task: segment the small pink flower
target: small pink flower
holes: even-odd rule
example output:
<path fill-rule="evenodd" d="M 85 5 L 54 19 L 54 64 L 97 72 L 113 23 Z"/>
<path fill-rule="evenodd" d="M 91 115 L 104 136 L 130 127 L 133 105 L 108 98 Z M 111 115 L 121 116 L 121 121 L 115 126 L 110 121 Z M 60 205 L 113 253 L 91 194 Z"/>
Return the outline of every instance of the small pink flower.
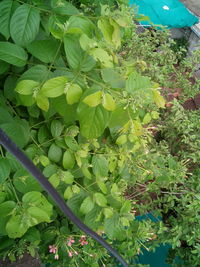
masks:
<path fill-rule="evenodd" d="M 57 260 L 59 259 L 59 255 L 57 254 L 53 257 Z"/>
<path fill-rule="evenodd" d="M 56 254 L 57 250 L 58 250 L 56 246 L 54 245 L 49 245 L 49 252 L 55 254 Z"/>
<path fill-rule="evenodd" d="M 73 252 L 72 251 L 68 251 L 68 255 L 69 257 L 73 257 Z"/>
<path fill-rule="evenodd" d="M 71 245 L 76 242 L 75 241 L 72 237 L 69 237 L 67 243 L 68 246 L 73 246 Z"/>
<path fill-rule="evenodd" d="M 82 235 L 79 241 L 82 246 L 85 245 L 89 244 L 88 243 L 86 240 L 86 236 Z"/>

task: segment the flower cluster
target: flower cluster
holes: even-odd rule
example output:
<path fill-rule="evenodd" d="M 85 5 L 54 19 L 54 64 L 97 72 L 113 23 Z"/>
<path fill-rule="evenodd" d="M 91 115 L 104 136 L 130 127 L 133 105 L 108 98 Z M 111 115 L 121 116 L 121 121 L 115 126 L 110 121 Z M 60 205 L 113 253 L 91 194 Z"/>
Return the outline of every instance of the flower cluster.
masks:
<path fill-rule="evenodd" d="M 72 246 L 73 243 L 75 243 L 75 240 L 71 237 L 69 237 L 67 241 L 67 245 L 70 246 Z"/>
<path fill-rule="evenodd" d="M 55 254 L 54 258 L 57 260 L 59 259 L 58 250 L 57 246 L 53 245 L 49 245 L 49 253 Z"/>
<path fill-rule="evenodd" d="M 82 246 L 89 244 L 88 243 L 88 241 L 86 241 L 86 236 L 82 235 L 79 241 Z"/>

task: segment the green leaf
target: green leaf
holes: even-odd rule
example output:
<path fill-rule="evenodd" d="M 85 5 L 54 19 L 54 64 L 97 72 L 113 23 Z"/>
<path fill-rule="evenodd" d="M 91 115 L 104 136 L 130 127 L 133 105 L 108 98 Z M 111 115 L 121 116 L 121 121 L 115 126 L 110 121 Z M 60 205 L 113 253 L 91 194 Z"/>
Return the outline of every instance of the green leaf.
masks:
<path fill-rule="evenodd" d="M 116 238 L 120 240 L 123 240 L 126 236 L 125 232 L 119 223 L 119 216 L 117 214 L 113 216 L 113 217 L 105 219 L 105 225 L 104 223 L 105 231 L 106 235 L 112 240 Z"/>
<path fill-rule="evenodd" d="M 109 167 L 107 159 L 102 155 L 94 155 L 92 159 L 92 166 L 94 174 L 98 177 L 104 177 L 108 176 L 108 173 Z"/>
<path fill-rule="evenodd" d="M 28 214 L 32 215 L 31 216 L 37 220 L 37 223 L 46 222 L 51 222 L 50 216 L 44 211 L 46 210 L 36 207 L 31 207 L 27 209 Z"/>
<path fill-rule="evenodd" d="M 120 214 L 125 214 L 130 213 L 132 206 L 130 201 L 128 200 L 126 200 L 123 205 L 121 209 L 120 210 Z"/>
<path fill-rule="evenodd" d="M 22 222 L 22 216 L 18 215 L 13 215 L 9 220 L 6 225 L 6 230 L 8 234 L 9 238 L 19 238 L 25 234 L 25 233 L 28 229 L 29 228 L 27 224 Z"/>
<path fill-rule="evenodd" d="M 33 80 L 39 82 L 44 82 L 45 80 L 51 78 L 48 76 L 52 73 L 50 72 L 49 72 L 47 67 L 43 65 L 36 65 L 32 67 L 25 72 L 21 75 L 18 81 L 25 80 Z"/>
<path fill-rule="evenodd" d="M 93 39 L 89 38 L 86 34 L 82 34 L 79 40 L 81 48 L 86 51 L 97 46 L 97 42 Z"/>
<path fill-rule="evenodd" d="M 82 101 L 86 104 L 91 107 L 95 107 L 99 105 L 101 102 L 102 92 L 100 91 L 98 91 L 85 97 Z"/>
<path fill-rule="evenodd" d="M 102 19 L 98 20 L 98 27 L 101 31 L 105 40 L 110 44 L 114 44 L 112 42 L 113 26 L 112 26 L 107 18 L 100 18 Z"/>
<path fill-rule="evenodd" d="M 10 170 L 10 165 L 8 159 L 4 158 L 0 158 L 0 184 L 1 184 L 9 177 L 11 169 Z"/>
<path fill-rule="evenodd" d="M 35 88 L 35 91 L 38 87 L 39 83 L 35 81 L 31 80 L 23 80 L 19 82 L 16 87 L 15 90 L 16 91 L 20 94 L 25 95 L 29 95 L 33 94 Z"/>
<path fill-rule="evenodd" d="M 73 196 L 73 192 L 71 187 L 70 186 L 68 187 L 67 188 L 64 192 L 64 199 L 69 199 Z"/>
<path fill-rule="evenodd" d="M 122 135 L 118 137 L 116 141 L 116 144 L 121 145 L 125 145 L 123 144 L 127 143 L 127 135 Z"/>
<path fill-rule="evenodd" d="M 53 120 L 51 123 L 50 129 L 51 131 L 52 136 L 56 138 L 60 136 L 62 132 L 64 127 L 62 123 L 58 120 Z"/>
<path fill-rule="evenodd" d="M 44 96 L 39 92 L 36 96 L 35 100 L 36 99 L 37 106 L 44 111 L 45 111 L 47 112 L 49 108 L 49 102 L 48 98 Z"/>
<path fill-rule="evenodd" d="M 81 213 L 86 214 L 92 210 L 94 206 L 94 203 L 90 197 L 87 197 L 87 199 L 86 197 L 81 205 L 80 209 Z"/>
<path fill-rule="evenodd" d="M 73 152 L 69 150 L 66 150 L 63 155 L 63 165 L 64 169 L 72 169 L 74 167 L 75 163 L 75 158 Z"/>
<path fill-rule="evenodd" d="M 116 49 L 118 49 L 121 45 L 121 34 L 119 25 L 111 18 L 110 17 L 109 21 L 112 26 L 113 26 L 112 41 Z"/>
<path fill-rule="evenodd" d="M 135 91 L 140 90 L 142 91 L 143 90 L 152 88 L 152 84 L 149 78 L 144 76 L 142 76 L 136 72 L 134 72 L 130 74 L 126 83 L 126 91 L 134 94 Z"/>
<path fill-rule="evenodd" d="M 116 105 L 114 100 L 112 96 L 109 94 L 107 93 L 103 95 L 103 100 L 102 104 L 105 109 L 109 111 L 114 111 L 116 109 Z"/>
<path fill-rule="evenodd" d="M 51 5 L 54 12 L 59 15 L 65 15 L 65 16 L 67 15 L 72 16 L 70 15 L 75 15 L 79 14 L 79 12 L 77 8 L 70 3 L 64 0 L 51 0 Z"/>
<path fill-rule="evenodd" d="M 74 137 L 70 136 L 67 136 L 63 139 L 65 139 L 66 146 L 67 145 L 71 150 L 76 151 L 80 149 L 80 148 L 77 142 Z"/>
<path fill-rule="evenodd" d="M 54 61 L 55 60 L 55 56 L 59 56 L 58 50 L 59 48 L 59 43 L 55 40 L 39 40 L 35 41 L 26 46 L 27 49 L 29 53 L 30 53 L 35 57 L 41 61 L 45 63 L 50 63 Z"/>
<path fill-rule="evenodd" d="M 86 72 L 90 71 L 95 65 L 96 63 L 94 59 L 84 51 L 82 49 L 80 45 L 79 40 L 80 36 L 79 35 L 71 34 L 66 34 L 64 38 L 64 46 L 65 52 L 67 59 L 69 65 L 71 69 L 80 70 Z"/>
<path fill-rule="evenodd" d="M 105 218 L 111 218 L 113 215 L 113 209 L 111 208 L 104 208 L 103 211 Z"/>
<path fill-rule="evenodd" d="M 86 196 L 85 197 L 85 193 L 82 191 L 77 194 L 74 194 L 67 202 L 67 203 L 69 207 L 76 215 L 80 215 L 80 211 L 79 213 L 80 207 L 81 205 Z"/>
<path fill-rule="evenodd" d="M 10 20 L 14 11 L 18 8 L 19 4 L 15 1 L 7 0 L 5 0 L 0 3 L 0 33 L 8 40 L 10 36 Z"/>
<path fill-rule="evenodd" d="M 95 193 L 94 195 L 96 203 L 101 207 L 106 207 L 107 203 L 107 200 L 103 194 L 99 193 Z"/>
<path fill-rule="evenodd" d="M 3 74 L 9 70 L 9 64 L 7 62 L 0 60 L 0 75 Z"/>
<path fill-rule="evenodd" d="M 108 83 L 112 88 L 124 88 L 125 86 L 125 80 L 122 76 L 121 78 L 120 72 L 119 74 L 116 70 L 110 68 L 106 68 L 101 70 L 101 74 L 104 82 Z"/>
<path fill-rule="evenodd" d="M 150 122 L 152 118 L 150 113 L 148 113 L 144 116 L 143 121 L 143 123 L 146 124 L 150 123 Z"/>
<path fill-rule="evenodd" d="M 74 176 L 71 172 L 67 171 L 62 171 L 60 175 L 61 177 L 61 179 L 64 183 L 69 184 L 73 184 L 74 180 Z"/>
<path fill-rule="evenodd" d="M 98 181 L 97 179 L 97 184 L 102 192 L 105 194 L 107 194 L 107 188 L 106 184 L 102 181 Z"/>
<path fill-rule="evenodd" d="M 0 42 L 0 59 L 8 63 L 16 66 L 21 67 L 25 66 L 27 62 L 28 56 L 24 49 L 21 47 L 15 44 L 8 42 Z"/>
<path fill-rule="evenodd" d="M 11 19 L 10 26 L 10 32 L 11 36 L 15 43 L 21 46 L 25 46 L 30 43 L 34 40 L 39 30 L 40 20 L 40 16 L 38 10 L 36 9 L 32 6 L 27 4 L 23 4 L 16 9 Z"/>
<path fill-rule="evenodd" d="M 6 193 L 2 191 L 1 193 L 0 191 L 0 204 L 5 201 L 7 194 Z"/>
<path fill-rule="evenodd" d="M 80 99 L 83 91 L 82 91 L 81 87 L 77 84 L 72 84 L 67 88 L 66 97 L 67 103 L 71 105 L 76 103 L 79 102 Z"/>
<path fill-rule="evenodd" d="M 80 124 L 80 130 L 82 135 L 88 139 L 95 138 L 99 137 L 103 132 L 107 126 L 109 122 L 110 118 L 110 114 L 108 110 L 107 112 L 103 107 L 99 105 L 95 107 L 90 107 L 86 104 L 84 103 L 80 103 L 77 110 L 78 117 Z"/>
<path fill-rule="evenodd" d="M 60 182 L 60 178 L 58 174 L 56 173 L 54 173 L 54 174 L 50 176 L 49 181 L 53 186 L 53 187 L 57 188 L 59 186 Z"/>
<path fill-rule="evenodd" d="M 48 97 L 53 98 L 60 96 L 64 93 L 65 88 L 67 81 L 67 77 L 63 76 L 61 76 L 59 77 L 53 78 L 45 82 L 42 88 L 41 87 L 41 92 L 44 96 Z"/>
<path fill-rule="evenodd" d="M 112 56 L 108 54 L 108 52 L 101 48 L 92 48 L 94 49 L 90 49 L 89 54 L 92 55 L 95 60 L 99 60 L 105 68 L 112 68 L 113 66 L 113 58 Z"/>
<path fill-rule="evenodd" d="M 37 180 L 33 177 L 26 171 L 22 169 L 19 169 L 14 175 L 13 179 L 13 183 L 16 189 L 20 192 L 24 194 L 31 191 L 37 191 L 41 192 L 42 190 L 41 186 L 40 185 Z"/>
<path fill-rule="evenodd" d="M 156 104 L 159 108 L 164 108 L 165 106 L 165 100 L 164 99 L 157 90 L 153 90 L 153 97 Z"/>
<path fill-rule="evenodd" d="M 90 19 L 89 19 L 85 16 L 86 17 L 75 16 L 71 16 L 69 20 L 68 21 L 68 32 L 70 32 L 72 30 L 76 29 L 83 33 L 87 36 L 89 37 L 93 37 L 94 31 L 95 31 L 95 27 L 93 23 L 92 23 Z"/>
<path fill-rule="evenodd" d="M 61 161 L 62 155 L 62 149 L 53 143 L 50 147 L 48 151 L 48 157 L 51 161 L 56 162 L 56 163 Z"/>
<path fill-rule="evenodd" d="M 16 203 L 12 201 L 7 201 L 5 202 L 0 204 L 0 210 L 1 218 L 4 217 L 5 217 L 9 216 L 12 212 L 15 207 L 16 209 Z"/>
<path fill-rule="evenodd" d="M 22 124 L 23 123 L 13 122 L 9 122 L 1 125 L 2 130 L 4 130 L 7 134 L 19 147 L 23 148 L 28 142 L 30 137 L 29 132 Z"/>

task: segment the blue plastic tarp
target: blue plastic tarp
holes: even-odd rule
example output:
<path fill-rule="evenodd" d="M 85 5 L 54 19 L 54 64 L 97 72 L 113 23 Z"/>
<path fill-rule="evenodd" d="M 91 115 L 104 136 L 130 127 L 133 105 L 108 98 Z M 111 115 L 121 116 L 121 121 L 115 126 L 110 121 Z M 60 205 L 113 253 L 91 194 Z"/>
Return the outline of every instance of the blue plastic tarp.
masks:
<path fill-rule="evenodd" d="M 137 14 L 140 14 L 149 17 L 144 20 L 140 21 L 140 23 L 144 26 L 155 26 L 159 28 L 161 27 L 159 26 L 164 26 L 168 28 L 177 28 L 190 27 L 197 23 L 198 23 L 198 18 L 193 14 L 178 0 L 130 0 L 129 4 L 132 7 L 136 10 Z"/>

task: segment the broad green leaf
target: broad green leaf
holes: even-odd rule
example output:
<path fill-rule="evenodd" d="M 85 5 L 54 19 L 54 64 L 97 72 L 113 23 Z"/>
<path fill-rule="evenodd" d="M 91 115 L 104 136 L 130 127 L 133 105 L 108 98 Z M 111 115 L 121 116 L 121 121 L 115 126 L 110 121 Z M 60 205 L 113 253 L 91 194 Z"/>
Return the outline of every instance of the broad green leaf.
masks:
<path fill-rule="evenodd" d="M 126 238 L 126 234 L 124 229 L 122 227 L 119 222 L 119 216 L 117 214 L 113 216 L 113 217 L 105 219 L 105 225 L 104 223 L 105 231 L 106 235 L 111 239 L 113 240 L 113 239 L 117 238 L 118 240 L 122 240 Z"/>
<path fill-rule="evenodd" d="M 64 169 L 73 169 L 73 168 L 75 164 L 75 158 L 73 152 L 70 150 L 66 150 L 63 155 L 63 165 Z"/>
<path fill-rule="evenodd" d="M 74 105 L 70 105 L 66 103 L 66 96 L 64 95 L 61 96 L 53 99 L 52 104 L 53 108 L 55 109 L 57 113 L 61 115 L 65 122 L 65 123 L 70 124 L 74 123 L 77 119 L 77 116 L 76 111 L 77 107 Z M 70 117 L 69 115 L 70 113 Z"/>
<path fill-rule="evenodd" d="M 39 30 L 40 20 L 40 16 L 38 10 L 32 6 L 27 4 L 23 4 L 16 9 L 11 19 L 10 26 L 10 32 L 11 36 L 15 43 L 23 47 L 32 42 L 35 38 Z"/>
<path fill-rule="evenodd" d="M 86 196 L 85 192 L 82 191 L 78 193 L 73 195 L 67 202 L 67 203 L 70 208 L 76 215 L 80 215 L 80 207 Z"/>
<path fill-rule="evenodd" d="M 56 162 L 56 163 L 61 161 L 62 155 L 62 149 L 55 144 L 53 142 L 49 148 L 48 153 L 48 157 L 51 161 Z"/>
<path fill-rule="evenodd" d="M 35 81 L 31 80 L 23 80 L 19 82 L 16 87 L 15 90 L 16 91 L 20 94 L 25 95 L 29 95 L 33 94 L 35 88 L 35 91 L 38 87 L 39 83 Z"/>
<path fill-rule="evenodd" d="M 5 158 L 0 158 L 0 184 L 1 184 L 9 177 L 11 169 L 10 167 L 9 160 Z"/>
<path fill-rule="evenodd" d="M 59 96 L 63 94 L 64 92 L 67 81 L 67 77 L 63 76 L 58 77 L 54 78 L 53 78 L 45 82 L 41 89 L 41 93 L 45 96 L 47 97 L 54 98 Z"/>
<path fill-rule="evenodd" d="M 112 217 L 114 213 L 113 214 L 113 209 L 111 208 L 104 208 L 103 211 L 105 218 L 111 218 Z"/>
<path fill-rule="evenodd" d="M 150 113 L 148 113 L 144 116 L 143 121 L 144 122 L 142 123 L 147 124 L 151 121 L 152 118 Z"/>
<path fill-rule="evenodd" d="M 121 145 L 125 145 L 123 144 L 127 143 L 127 135 L 122 135 L 118 137 L 116 141 L 116 144 Z"/>
<path fill-rule="evenodd" d="M 86 72 L 90 71 L 95 65 L 96 63 L 94 59 L 84 51 L 82 49 L 79 42 L 80 35 L 70 34 L 66 34 L 64 38 L 64 46 L 65 52 L 67 59 L 69 65 L 71 69 L 80 70 Z"/>
<path fill-rule="evenodd" d="M 37 222 L 37 223 L 46 222 L 51 222 L 50 216 L 49 215 L 45 210 L 38 207 L 31 207 L 27 209 L 28 214 L 29 214 L 38 221 Z"/>
<path fill-rule="evenodd" d="M 64 127 L 62 123 L 60 122 L 62 121 L 57 120 L 53 120 L 51 123 L 50 129 L 51 131 L 52 136 L 56 138 L 60 136 L 62 132 Z"/>
<path fill-rule="evenodd" d="M 90 226 L 93 230 L 97 230 L 99 226 L 100 226 L 102 222 L 101 221 L 97 221 L 96 219 L 100 213 L 102 209 L 102 208 L 97 205 L 95 205 L 93 209 L 85 215 L 85 221 L 84 221 L 89 228 Z"/>
<path fill-rule="evenodd" d="M 101 31 L 105 40 L 110 44 L 114 44 L 112 42 L 112 38 L 113 30 L 114 30 L 112 25 L 110 23 L 109 19 L 105 18 L 100 18 L 102 19 L 98 20 L 98 27 Z"/>
<path fill-rule="evenodd" d="M 27 193 L 22 197 L 22 201 L 24 205 L 24 206 L 31 207 L 35 206 L 40 208 L 46 211 L 49 216 L 52 215 L 53 207 L 47 200 L 40 192 L 32 191 Z"/>
<path fill-rule="evenodd" d="M 69 199 L 73 196 L 73 192 L 71 187 L 69 185 L 66 190 L 64 192 L 64 199 Z"/>
<path fill-rule="evenodd" d="M 67 89 L 66 93 L 66 97 L 67 103 L 71 105 L 76 103 L 79 102 L 81 96 L 83 91 L 82 91 L 81 87 L 77 84 L 71 84 Z"/>
<path fill-rule="evenodd" d="M 120 73 L 113 69 L 109 68 L 106 68 L 101 70 L 101 74 L 104 81 L 105 82 L 109 84 L 112 88 L 124 88 L 125 86 L 125 80 L 120 74 Z"/>
<path fill-rule="evenodd" d="M 33 177 L 26 171 L 22 169 L 20 169 L 14 174 L 13 183 L 14 185 L 17 190 L 18 191 L 24 194 L 31 191 L 37 191 L 41 192 L 42 190 L 41 186 L 40 185 L 37 180 Z"/>
<path fill-rule="evenodd" d="M 132 212 L 131 211 L 132 206 L 130 201 L 128 200 L 126 200 L 123 205 L 121 209 L 120 210 L 120 214 L 124 214 Z"/>
<path fill-rule="evenodd" d="M 58 174 L 56 173 L 54 173 L 54 174 L 50 176 L 49 181 L 52 185 L 53 187 L 57 188 L 59 186 L 60 182 L 60 178 Z"/>
<path fill-rule="evenodd" d="M 98 181 L 97 179 L 97 184 L 102 192 L 105 194 L 107 194 L 107 188 L 106 184 L 102 181 Z"/>
<path fill-rule="evenodd" d="M 76 151 L 80 149 L 80 148 L 77 142 L 74 137 L 70 136 L 67 136 L 63 139 L 65 139 L 66 146 L 67 145 L 71 150 Z"/>
<path fill-rule="evenodd" d="M 54 12 L 59 15 L 65 15 L 65 16 L 67 15 L 72 16 L 70 15 L 75 15 L 79 14 L 79 12 L 77 8 L 69 2 L 64 0 L 51 0 L 51 5 Z"/>
<path fill-rule="evenodd" d="M 95 60 L 99 60 L 105 68 L 112 68 L 113 66 L 113 58 L 112 56 L 108 54 L 108 52 L 101 48 L 92 48 L 94 49 L 90 49 L 89 54 L 92 55 Z"/>
<path fill-rule="evenodd" d="M 54 40 L 49 40 L 45 39 L 47 40 L 38 40 L 31 43 L 26 46 L 27 49 L 29 53 L 30 53 L 35 57 L 45 63 L 50 63 L 54 61 L 55 60 L 55 56 L 59 56 L 58 50 L 59 48 L 59 42 L 58 42 Z"/>
<path fill-rule="evenodd" d="M 86 214 L 92 210 L 94 206 L 94 204 L 93 200 L 89 197 L 87 197 L 87 199 L 86 197 L 81 205 L 80 209 L 81 213 Z"/>
<path fill-rule="evenodd" d="M 156 104 L 159 108 L 164 108 L 165 106 L 165 100 L 164 99 L 157 90 L 153 90 L 153 97 Z"/>
<path fill-rule="evenodd" d="M 1 191 L 0 192 L 0 204 L 5 201 L 7 194 L 5 192 Z"/>
<path fill-rule="evenodd" d="M 91 107 L 95 107 L 99 105 L 101 103 L 102 93 L 101 91 L 98 91 L 85 97 L 82 101 L 86 104 Z"/>
<path fill-rule="evenodd" d="M 68 31 L 70 31 L 72 29 L 76 29 L 81 30 L 79 31 L 83 33 L 87 36 L 92 38 L 95 28 L 94 24 L 85 16 L 86 17 L 73 16 L 72 15 L 68 21 Z"/>
<path fill-rule="evenodd" d="M 114 111 L 116 109 L 116 105 L 114 100 L 112 96 L 109 94 L 107 93 L 103 95 L 103 100 L 102 104 L 105 109 L 109 111 Z"/>
<path fill-rule="evenodd" d="M 5 0 L 0 3 L 0 33 L 8 40 L 10 36 L 10 20 L 14 11 L 18 8 L 19 4 L 15 1 L 9 0 Z"/>
<path fill-rule="evenodd" d="M 8 111 L 8 110 L 3 107 L 0 107 L 0 115 L 1 113 L 0 120 L 0 124 L 8 122 L 13 122 L 13 119 L 11 115 Z"/>
<path fill-rule="evenodd" d="M 80 43 L 81 48 L 86 51 L 97 46 L 97 42 L 93 39 L 89 38 L 86 34 L 82 34 L 80 37 L 79 41 Z"/>
<path fill-rule="evenodd" d="M 107 199 L 106 198 L 103 194 L 99 193 L 96 193 L 94 194 L 95 200 L 98 206 L 99 205 L 101 207 L 106 207 L 107 203 Z"/>
<path fill-rule="evenodd" d="M 43 65 L 35 65 L 29 69 L 20 76 L 19 81 L 24 80 L 33 80 L 39 82 L 43 82 L 50 78 L 49 75 L 50 77 L 51 72 L 49 72 L 47 67 Z"/>
<path fill-rule="evenodd" d="M 8 71 L 9 67 L 9 64 L 7 62 L 0 60 L 0 75 L 3 74 Z"/>
<path fill-rule="evenodd" d="M 26 222 L 25 224 L 22 220 L 22 216 L 18 215 L 13 215 L 9 220 L 6 225 L 6 230 L 8 234 L 9 238 L 19 238 L 24 235 L 27 230 L 28 230 L 29 227 Z"/>
<path fill-rule="evenodd" d="M 63 171 L 60 173 L 61 181 L 62 181 L 67 184 L 73 184 L 74 180 L 74 176 L 71 172 L 67 171 Z"/>
<path fill-rule="evenodd" d="M 32 106 L 35 102 L 35 97 L 34 99 L 33 95 L 25 95 L 19 94 L 19 104 L 24 106 L 28 107 Z"/>
<path fill-rule="evenodd" d="M 1 218 L 4 217 L 10 216 L 14 208 L 16 208 L 16 203 L 12 201 L 7 201 L 5 202 L 0 204 L 0 210 Z"/>
<path fill-rule="evenodd" d="M 109 122 L 110 118 L 110 112 L 105 110 L 100 104 L 96 107 L 91 107 L 84 103 L 80 103 L 77 110 L 78 117 L 80 124 L 80 128 L 81 134 L 85 137 L 90 139 L 99 137 L 103 132 L 107 126 Z"/>
<path fill-rule="evenodd" d="M 35 99 L 36 99 L 37 106 L 44 111 L 45 111 L 47 112 L 49 108 L 49 102 L 48 98 L 44 96 L 40 93 L 37 94 Z"/>
<path fill-rule="evenodd" d="M 116 49 L 120 47 L 121 45 L 121 34 L 119 25 L 118 25 L 111 17 L 109 21 L 110 23 L 113 27 L 112 40 L 113 43 Z"/>
<path fill-rule="evenodd" d="M 0 42 L 0 59 L 8 63 L 16 66 L 21 67 L 25 66 L 27 62 L 28 56 L 24 49 L 21 47 L 15 44 L 8 42 Z"/>
<path fill-rule="evenodd" d="M 15 122 L 9 122 L 1 125 L 1 127 L 7 134 L 19 147 L 23 148 L 28 142 L 30 137 L 29 132 L 21 123 Z"/>
<path fill-rule="evenodd" d="M 143 91 L 143 90 L 152 88 L 152 84 L 149 78 L 144 76 L 142 76 L 136 72 L 134 72 L 130 74 L 126 83 L 126 91 L 133 94 L 137 91 L 139 90 Z"/>
<path fill-rule="evenodd" d="M 98 177 L 104 177 L 108 176 L 108 173 L 109 167 L 107 159 L 102 155 L 94 155 L 92 159 L 92 165 L 93 173 Z"/>

